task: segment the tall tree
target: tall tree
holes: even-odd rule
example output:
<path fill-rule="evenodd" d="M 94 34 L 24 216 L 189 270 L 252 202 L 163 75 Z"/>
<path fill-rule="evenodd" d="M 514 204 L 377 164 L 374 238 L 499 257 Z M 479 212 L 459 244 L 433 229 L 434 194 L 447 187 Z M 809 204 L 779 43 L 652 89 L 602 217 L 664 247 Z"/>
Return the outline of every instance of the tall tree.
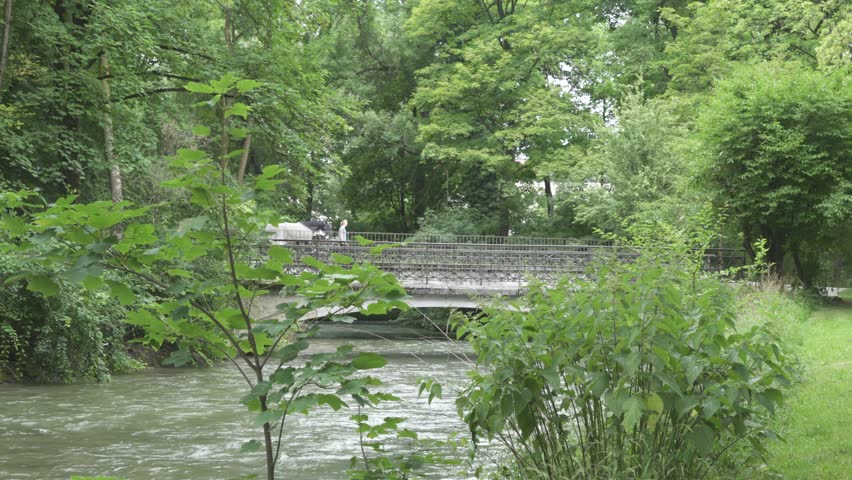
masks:
<path fill-rule="evenodd" d="M 828 76 L 810 70 L 799 63 L 769 63 L 751 67 L 738 67 L 729 78 L 719 83 L 710 102 L 700 118 L 699 129 L 712 153 L 708 174 L 717 191 L 717 201 L 740 225 L 746 250 L 759 238 L 766 239 L 770 259 L 781 274 L 786 270 L 785 256 L 792 256 L 798 277 L 806 285 L 812 284 L 815 272 L 806 270 L 802 255 L 806 249 L 817 250 L 833 245 L 844 231 L 848 234 L 848 220 L 852 213 L 852 85 L 841 72 Z"/>
<path fill-rule="evenodd" d="M 510 228 L 511 206 L 517 200 L 517 181 L 541 180 L 549 185 L 553 162 L 567 161 L 566 146 L 588 136 L 590 129 L 579 113 L 570 92 L 560 86 L 573 74 L 571 66 L 574 58 L 582 56 L 593 39 L 592 27 L 599 20 L 590 3 L 581 1 L 559 3 L 500 0 L 489 2 L 439 2 L 426 0 L 418 4 L 408 22 L 409 34 L 415 41 L 430 45 L 435 51 L 433 63 L 418 72 L 419 82 L 412 103 L 423 115 L 418 137 L 424 144 L 424 159 L 442 166 L 450 175 L 460 177 L 451 194 L 458 203 L 469 205 L 482 211 L 492 210 L 502 220 L 498 233 L 507 234 Z M 477 186 L 474 171 L 494 180 L 484 189 L 491 197 L 477 205 L 471 193 Z"/>
<path fill-rule="evenodd" d="M 0 92 L 2 94 L 3 80 L 6 70 L 8 55 L 9 40 L 11 28 L 12 12 L 13 0 L 5 0 L 4 17 L 4 26 L 2 38 L 2 44 L 0 44 Z"/>

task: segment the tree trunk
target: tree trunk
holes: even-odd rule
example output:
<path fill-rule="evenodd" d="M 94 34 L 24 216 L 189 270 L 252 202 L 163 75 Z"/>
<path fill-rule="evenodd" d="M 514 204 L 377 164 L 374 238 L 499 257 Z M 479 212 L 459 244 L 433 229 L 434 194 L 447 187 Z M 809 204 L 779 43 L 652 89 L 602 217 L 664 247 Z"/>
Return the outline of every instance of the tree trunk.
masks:
<path fill-rule="evenodd" d="M 408 231 L 408 225 L 406 217 L 405 198 L 405 190 L 401 185 L 398 192 L 399 210 L 400 219 L 403 231 Z"/>
<path fill-rule="evenodd" d="M 306 207 L 306 211 L 307 219 L 310 220 L 313 218 L 314 204 L 314 194 L 315 186 L 311 176 L 308 177 L 306 184 L 307 190 Z"/>
<path fill-rule="evenodd" d="M 426 190 L 426 180 L 423 168 L 419 162 L 415 168 L 412 197 L 413 198 L 412 213 L 412 228 L 417 228 L 420 218 L 424 217 L 430 200 L 429 194 Z"/>
<path fill-rule="evenodd" d="M 546 201 L 547 215 L 549 218 L 553 216 L 554 210 L 553 200 L 553 196 L 550 177 L 545 175 L 544 182 Z"/>
<path fill-rule="evenodd" d="M 222 96 L 222 128 L 220 150 L 220 161 L 224 175 L 227 170 L 229 149 L 230 145 L 229 126 L 229 119 L 224 115 L 230 106 L 230 102 L 227 94 Z M 224 10 L 224 36 L 227 48 L 230 54 L 233 55 L 233 50 L 231 30 L 231 9 L 227 7 Z"/>
<path fill-rule="evenodd" d="M 231 13 L 231 9 L 228 7 L 226 7 L 224 13 L 225 17 L 224 30 L 224 35 L 227 48 L 229 53 L 233 54 L 232 30 Z"/>
<path fill-rule="evenodd" d="M 784 260 L 786 252 L 785 246 L 786 240 L 786 235 L 775 231 L 769 228 L 763 227 L 762 232 L 763 237 L 767 240 L 768 258 L 773 264 L 772 271 L 780 277 L 784 275 Z"/>
<path fill-rule="evenodd" d="M 510 226 L 510 216 L 509 207 L 507 203 L 507 200 L 504 196 L 504 189 L 502 183 L 501 183 L 498 190 L 498 211 L 499 225 L 497 235 L 505 237 L 509 235 L 511 229 Z"/>
<path fill-rule="evenodd" d="M 843 269 L 843 258 L 837 253 L 832 262 L 832 286 L 837 287 L 841 287 L 841 273 Z"/>
<path fill-rule="evenodd" d="M 274 480 L 275 474 L 275 455 L 273 450 L 272 425 L 268 422 L 263 424 L 264 441 L 266 458 L 267 476 L 267 480 Z M 267 397 L 264 395 L 260 397 L 261 407 L 261 411 L 264 412 L 268 410 L 267 401 Z M 262 373 L 258 375 L 259 380 L 258 383 L 263 381 Z"/>
<path fill-rule="evenodd" d="M 68 193 L 79 193 L 82 185 L 82 169 L 79 162 L 80 152 L 75 148 L 57 150 L 57 160 L 61 166 L 66 188 Z M 72 113 L 70 109 L 66 108 L 56 114 L 61 118 L 63 130 L 62 135 L 67 135 L 68 139 L 79 138 L 81 129 L 81 121 L 78 113 Z M 79 20 L 63 1 L 57 0 L 53 7 L 56 14 L 68 32 L 73 32 L 75 27 L 85 28 L 85 20 Z M 74 42 L 68 42 L 66 51 L 54 62 L 54 69 L 63 72 L 72 72 L 72 61 L 74 61 L 73 68 L 79 68 L 76 58 L 79 49 L 74 47 Z M 75 76 L 71 76 L 68 81 L 54 83 L 54 87 L 59 90 L 61 95 L 70 95 L 80 90 L 79 81 L 74 80 Z M 80 202 L 82 197 L 78 196 L 76 201 Z"/>
<path fill-rule="evenodd" d="M 241 185 L 244 181 L 244 178 L 252 142 L 251 128 L 253 127 L 253 117 L 249 117 L 248 124 L 249 134 L 244 138 L 241 158 L 237 174 L 237 180 Z"/>
<path fill-rule="evenodd" d="M 748 257 L 749 264 L 755 262 L 756 254 L 753 245 L 754 240 L 751 232 L 751 228 L 747 225 L 742 225 L 743 241 L 742 245 Z"/>
<path fill-rule="evenodd" d="M 100 54 L 100 70 L 105 101 L 103 117 L 104 123 L 104 149 L 106 162 L 109 167 L 110 171 L 109 175 L 111 198 L 114 203 L 122 202 L 123 198 L 123 188 L 120 168 L 116 160 L 114 149 L 114 138 L 113 123 L 111 113 L 109 77 L 110 73 L 109 63 L 107 53 Z"/>
<path fill-rule="evenodd" d="M 804 266 L 801 260 L 799 244 L 795 243 L 791 249 L 791 253 L 799 280 L 801 281 L 804 287 L 809 288 L 812 286 L 812 279 L 809 274 L 805 270 Z"/>
<path fill-rule="evenodd" d="M 313 220 L 315 186 L 313 179 L 313 166 L 315 162 L 314 157 L 315 153 L 312 149 L 309 153 L 309 164 L 305 172 L 307 194 L 306 203 L 306 210 L 307 220 Z"/>
<path fill-rule="evenodd" d="M 13 0 L 6 0 L 5 5 L 4 28 L 2 40 L 2 46 L 0 46 L 0 95 L 2 92 L 3 80 L 5 73 L 7 64 L 9 40 L 11 25 Z"/>

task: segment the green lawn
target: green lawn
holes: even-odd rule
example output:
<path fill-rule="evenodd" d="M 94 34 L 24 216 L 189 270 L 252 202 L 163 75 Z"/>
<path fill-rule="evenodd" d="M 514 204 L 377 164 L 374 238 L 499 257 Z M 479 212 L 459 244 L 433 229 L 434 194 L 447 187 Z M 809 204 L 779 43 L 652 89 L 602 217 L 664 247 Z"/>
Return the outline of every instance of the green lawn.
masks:
<path fill-rule="evenodd" d="M 845 304 L 817 309 L 811 316 L 802 330 L 802 343 L 800 353 L 805 369 L 803 382 L 795 388 L 783 414 L 782 425 L 778 430 L 786 437 L 787 443 L 779 443 L 772 446 L 771 470 L 786 479 L 835 480 L 852 478 L 852 373 L 852 356 L 850 350 L 852 343 L 852 300 L 847 297 Z M 773 475 L 766 478 L 778 478 Z"/>

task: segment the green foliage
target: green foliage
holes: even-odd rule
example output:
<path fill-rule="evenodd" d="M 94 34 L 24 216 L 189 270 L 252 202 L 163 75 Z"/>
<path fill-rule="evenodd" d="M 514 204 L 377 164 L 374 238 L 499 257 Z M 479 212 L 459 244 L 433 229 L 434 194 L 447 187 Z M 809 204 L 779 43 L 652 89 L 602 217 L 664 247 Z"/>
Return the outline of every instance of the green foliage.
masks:
<path fill-rule="evenodd" d="M 845 54 L 837 50 L 838 38 L 848 34 L 849 5 L 841 0 L 818 1 L 780 0 L 761 1 L 755 0 L 715 0 L 706 2 L 693 2 L 679 12 L 665 4 L 661 11 L 662 17 L 678 31 L 677 39 L 666 46 L 664 63 L 670 68 L 673 88 L 679 91 L 700 91 L 709 89 L 715 79 L 729 75 L 737 64 L 755 63 L 773 59 L 790 60 L 807 64 L 812 67 L 820 65 L 830 68 L 840 65 Z"/>
<path fill-rule="evenodd" d="M 799 280 L 806 285 L 813 285 L 818 268 L 808 266 L 808 255 L 830 254 L 839 255 L 836 239 L 849 236 L 849 217 L 852 213 L 852 136 L 848 127 L 852 122 L 852 86 L 844 76 L 812 72 L 795 63 L 769 63 L 739 69 L 727 80 L 720 82 L 713 99 L 701 116 L 700 127 L 712 156 L 706 172 L 716 192 L 716 200 L 740 226 L 747 246 L 760 237 L 766 238 L 770 259 L 779 273 L 785 271 L 785 257 L 789 253 L 793 258 Z"/>
<path fill-rule="evenodd" d="M 500 0 L 490 3 L 423 1 L 417 5 L 407 23 L 410 39 L 434 50 L 435 61 L 418 71 L 419 82 L 411 102 L 422 115 L 417 138 L 424 144 L 422 157 L 447 172 L 447 194 L 483 214 L 498 219 L 500 233 L 506 234 L 511 223 L 510 212 L 517 211 L 517 182 L 550 176 L 570 158 L 570 152 L 587 140 L 594 121 L 572 101 L 572 94 L 558 87 L 559 82 L 571 83 L 577 79 L 563 65 L 570 57 L 583 55 L 585 46 L 594 43 L 589 26 L 596 20 L 591 10 L 575 5 Z"/>
<path fill-rule="evenodd" d="M 428 235 L 440 234 L 459 235 L 494 235 L 499 228 L 497 220 L 492 216 L 485 215 L 474 209 L 460 208 L 450 208 L 439 212 L 428 209 L 423 218 L 419 220 L 420 228 L 417 232 Z"/>
<path fill-rule="evenodd" d="M 394 417 L 384 417 L 380 423 L 371 423 L 368 415 L 361 413 L 350 417 L 356 424 L 361 446 L 361 457 L 353 456 L 350 462 L 349 477 L 353 480 L 401 480 L 417 478 L 432 478 L 431 472 L 437 470 L 445 474 L 447 470 L 462 463 L 459 459 L 461 455 L 460 449 L 466 446 L 466 441 L 457 439 L 439 440 L 421 438 L 416 432 L 403 427 L 404 418 Z"/>
<path fill-rule="evenodd" d="M 56 281 L 58 270 L 38 268 L 26 288 L 21 280 L 12 280 L 0 293 L 0 376 L 13 380 L 25 380 L 43 382 L 69 382 L 81 378 L 108 380 L 111 373 L 134 368 L 124 349 L 125 327 L 123 321 L 124 309 L 118 306 L 103 289 L 89 291 L 62 280 Z M 9 278 L 33 266 L 21 261 L 17 256 L 0 253 L 0 277 Z"/>
<path fill-rule="evenodd" d="M 593 227 L 613 231 L 620 231 L 622 220 L 641 221 L 653 219 L 676 223 L 695 214 L 710 203 L 709 196 L 702 192 L 701 186 L 692 182 L 696 167 L 695 158 L 700 158 L 700 143 L 691 135 L 689 124 L 681 113 L 682 106 L 675 100 L 665 99 L 644 100 L 640 92 L 633 92 L 623 97 L 617 129 L 602 134 L 600 150 L 574 177 L 580 179 L 591 179 L 574 195 L 577 199 L 576 212 L 579 220 Z"/>
<path fill-rule="evenodd" d="M 380 368 L 386 363 L 380 356 L 363 352 L 351 359 L 352 347 L 341 347 L 335 353 L 315 355 L 301 366 L 289 365 L 317 331 L 309 313 L 328 310 L 334 320 L 337 313 L 353 308 L 363 314 L 384 313 L 393 308 L 406 309 L 405 292 L 394 277 L 369 264 L 357 264 L 341 257 L 328 266 L 308 256 L 298 260 L 314 269 L 300 274 L 286 273 L 286 267 L 295 261 L 290 250 L 273 245 L 264 256 L 257 243 L 267 223 L 279 223 L 272 213 L 256 211 L 250 200 L 282 183 L 283 167 L 268 165 L 245 186 L 233 181 L 228 162 L 241 151 L 229 151 L 223 138 L 217 159 L 201 149 L 181 149 L 169 160 L 174 176 L 163 185 L 181 191 L 195 212 L 165 228 L 150 222 L 151 208 L 133 206 L 129 201 L 78 203 L 75 197 L 65 197 L 41 207 L 34 192 L 9 193 L 1 197 L 7 243 L 2 244 L 4 251 L 28 260 L 17 279 L 26 279 L 28 289 L 51 299 L 62 291 L 59 280 L 81 285 L 92 292 L 108 287 L 109 295 L 122 305 L 132 307 L 126 321 L 144 331 L 140 341 L 156 348 L 167 342 L 179 347 L 164 362 L 178 367 L 192 361 L 191 350 L 200 346 L 214 350 L 232 362 L 250 388 L 242 400 L 263 430 L 269 480 L 273 480 L 275 465 L 281 453 L 284 421 L 290 413 L 304 413 L 325 405 L 335 410 L 346 406 L 345 396 L 366 407 L 394 397 L 371 391 L 381 382 L 369 376 L 352 376 L 356 371 Z M 251 108 L 240 101 L 240 95 L 257 86 L 230 74 L 205 84 L 193 84 L 188 87 L 211 97 L 202 104 L 220 109 L 223 117 L 245 115 Z M 274 289 L 299 300 L 281 304 L 272 312 L 261 312 L 254 308 L 254 299 Z M 207 275 L 206 269 L 193 267 L 198 262 L 208 262 L 225 275 Z M 123 225 L 123 235 L 116 235 L 115 226 Z"/>
<path fill-rule="evenodd" d="M 485 308 L 485 316 L 458 328 L 469 335 L 483 370 L 472 371 L 472 384 L 456 402 L 475 440 L 497 438 L 509 446 L 513 460 L 503 473 L 519 478 L 702 478 L 732 445 L 747 444 L 749 453 L 760 458 L 765 452 L 765 440 L 776 437 L 765 420 L 782 402 L 793 375 L 793 365 L 780 340 L 763 325 L 740 330 L 735 328 L 736 309 L 731 289 L 713 278 L 695 278 L 677 257 L 650 249 L 630 264 L 603 264 L 591 272 L 592 280 L 566 280 L 555 286 L 532 285 L 529 293 L 506 307 L 498 304 Z"/>

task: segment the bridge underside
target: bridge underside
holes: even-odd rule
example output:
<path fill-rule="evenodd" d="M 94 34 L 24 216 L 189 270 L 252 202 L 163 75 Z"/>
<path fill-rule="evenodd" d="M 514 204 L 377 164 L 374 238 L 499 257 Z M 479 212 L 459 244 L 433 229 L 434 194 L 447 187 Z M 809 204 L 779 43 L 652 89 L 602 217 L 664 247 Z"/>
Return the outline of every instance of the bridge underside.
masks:
<path fill-rule="evenodd" d="M 441 295 L 411 295 L 406 302 L 413 308 L 441 308 L 474 309 L 479 308 L 479 303 L 473 296 L 461 295 L 439 294 Z M 299 302 L 300 298 L 293 296 L 278 295 L 273 293 L 254 299 L 253 311 L 256 316 L 261 317 L 274 315 L 277 304 Z M 352 307 L 347 309 L 331 308 L 321 308 L 304 315 L 303 320 L 307 320 L 329 316 L 333 314 L 349 314 L 358 312 L 357 308 Z"/>

